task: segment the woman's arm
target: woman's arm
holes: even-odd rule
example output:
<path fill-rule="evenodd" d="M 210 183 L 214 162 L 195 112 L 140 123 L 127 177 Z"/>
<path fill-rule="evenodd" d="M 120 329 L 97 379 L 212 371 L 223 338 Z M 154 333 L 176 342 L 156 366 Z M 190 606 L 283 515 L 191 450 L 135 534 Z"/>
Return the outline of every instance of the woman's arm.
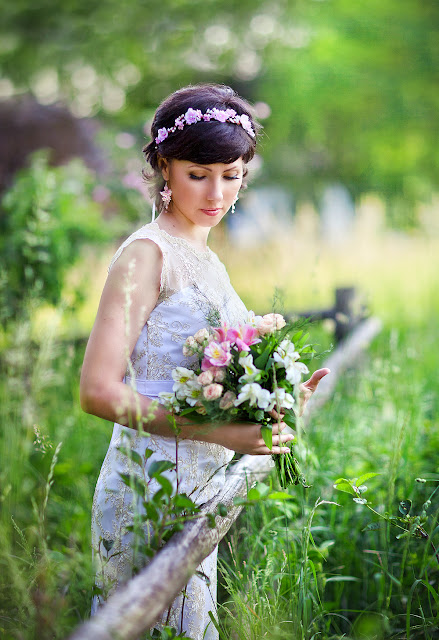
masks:
<path fill-rule="evenodd" d="M 156 304 L 159 295 L 162 264 L 163 257 L 157 245 L 147 240 L 137 240 L 127 247 L 112 268 L 105 284 L 96 318 L 85 353 L 80 382 L 80 397 L 83 410 L 107 420 L 128 426 L 137 426 L 139 417 L 146 418 L 150 413 L 152 400 L 140 394 L 122 381 L 126 371 L 127 363 L 145 323 Z M 292 435 L 277 436 L 277 426 L 273 432 L 273 451 L 267 449 L 261 436 L 260 425 L 248 423 L 218 425 L 214 427 L 192 423 L 186 419 L 177 417 L 177 424 L 181 430 L 180 437 L 216 443 L 238 452 L 259 455 L 281 452 L 280 446 L 291 439 Z M 175 436 L 169 421 L 169 413 L 160 405 L 154 410 L 154 418 L 143 425 L 145 431 L 167 437 Z M 288 450 L 283 447 L 282 453 Z"/>

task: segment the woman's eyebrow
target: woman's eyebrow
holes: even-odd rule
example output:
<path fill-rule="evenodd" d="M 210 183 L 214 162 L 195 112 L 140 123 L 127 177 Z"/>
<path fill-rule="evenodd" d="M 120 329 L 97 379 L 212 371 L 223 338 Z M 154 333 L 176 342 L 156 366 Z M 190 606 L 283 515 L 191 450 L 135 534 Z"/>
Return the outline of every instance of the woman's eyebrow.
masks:
<path fill-rule="evenodd" d="M 213 170 L 211 169 L 205 165 L 199 164 L 193 164 L 188 167 L 189 169 L 194 168 L 201 168 L 211 172 Z M 223 172 L 239 169 L 239 167 L 235 165 L 224 170 Z"/>

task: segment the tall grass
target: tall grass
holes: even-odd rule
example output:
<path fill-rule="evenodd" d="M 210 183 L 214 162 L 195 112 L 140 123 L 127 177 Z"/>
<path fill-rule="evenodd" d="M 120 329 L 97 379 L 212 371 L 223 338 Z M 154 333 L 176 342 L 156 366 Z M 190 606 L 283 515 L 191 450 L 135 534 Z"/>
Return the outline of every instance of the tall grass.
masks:
<path fill-rule="evenodd" d="M 222 639 L 247 639 L 424 638 L 437 638 L 438 566 L 429 542 L 439 547 L 437 523 L 439 503 L 436 493 L 427 509 L 430 540 L 395 537 L 400 532 L 388 525 L 376 530 L 363 531 L 372 518 L 366 508 L 332 488 L 336 477 L 354 478 L 370 470 L 382 474 L 369 481 L 366 495 L 378 512 L 397 515 L 400 500 L 412 499 L 412 513 L 420 514 L 439 477 L 437 462 L 439 391 L 436 360 L 438 295 L 436 289 L 439 255 L 439 239 L 382 235 L 356 234 L 343 250 L 329 248 L 304 229 L 300 240 L 294 236 L 256 252 L 218 246 L 235 286 L 250 308 L 268 311 L 275 285 L 284 288 L 286 310 L 330 305 L 334 285 L 358 284 L 367 292 L 373 311 L 385 319 L 385 330 L 365 356 L 360 370 L 346 372 L 329 404 L 313 420 L 304 439 L 308 449 L 304 463 L 311 489 L 292 488 L 292 500 L 275 505 L 264 502 L 246 510 L 219 549 L 223 574 L 220 590 L 219 619 Z M 17 323 L 12 334 L 2 337 L 0 393 L 0 500 L 0 636 L 6 638 L 62 638 L 89 613 L 94 572 L 90 552 L 90 512 L 94 485 L 111 436 L 111 424 L 81 413 L 77 396 L 84 343 L 67 336 L 89 331 L 96 306 L 96 290 L 79 315 L 66 322 L 59 313 L 40 310 L 31 323 Z M 326 344 L 331 337 L 320 329 L 313 335 L 315 340 Z M 418 476 L 429 482 L 414 482 Z"/>
<path fill-rule="evenodd" d="M 402 532 L 388 524 L 377 530 L 363 530 L 375 519 L 364 506 L 355 503 L 349 495 L 337 492 L 332 485 L 339 476 L 351 478 L 373 470 L 381 474 L 367 482 L 368 491 L 364 494 L 379 512 L 399 516 L 399 501 L 410 499 L 413 503 L 412 514 L 421 514 L 424 505 L 439 481 L 436 453 L 439 443 L 437 412 L 439 404 L 439 381 L 435 371 L 437 366 L 434 345 L 436 332 L 435 323 L 426 322 L 422 329 L 386 330 L 373 346 L 360 371 L 349 371 L 339 385 L 332 402 L 314 418 L 306 440 L 314 455 L 308 457 L 307 477 L 314 486 L 307 490 L 291 489 L 293 497 L 286 519 L 280 516 L 283 508 L 264 504 L 247 511 L 231 532 L 232 547 L 221 545 L 221 556 L 228 569 L 222 599 L 224 638 L 358 638 L 438 638 L 438 589 L 439 565 L 431 545 L 439 546 L 439 501 L 436 496 L 427 507 L 429 539 L 396 537 Z M 338 502 L 340 506 L 324 504 L 312 511 L 318 497 Z M 285 581 L 288 575 L 291 583 L 279 592 L 279 577 Z M 260 619 L 268 623 L 254 635 L 247 630 L 261 626 Z M 415 482 L 420 477 L 428 482 Z"/>

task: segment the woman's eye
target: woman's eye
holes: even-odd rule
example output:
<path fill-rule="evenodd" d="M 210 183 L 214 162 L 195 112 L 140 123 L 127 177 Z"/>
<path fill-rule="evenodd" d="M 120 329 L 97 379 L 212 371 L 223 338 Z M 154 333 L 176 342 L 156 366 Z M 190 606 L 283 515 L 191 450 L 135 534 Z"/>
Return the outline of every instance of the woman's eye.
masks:
<path fill-rule="evenodd" d="M 196 180 L 200 180 L 204 179 L 204 176 L 198 176 L 194 174 L 190 174 L 190 179 Z"/>
<path fill-rule="evenodd" d="M 223 177 L 227 180 L 235 180 L 239 179 L 239 176 L 225 176 Z"/>

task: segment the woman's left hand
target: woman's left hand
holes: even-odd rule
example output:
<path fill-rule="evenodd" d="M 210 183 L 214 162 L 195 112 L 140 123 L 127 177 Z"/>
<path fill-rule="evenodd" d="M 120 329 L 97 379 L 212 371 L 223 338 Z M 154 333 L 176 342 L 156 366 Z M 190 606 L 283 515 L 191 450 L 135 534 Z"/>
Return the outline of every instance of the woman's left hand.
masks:
<path fill-rule="evenodd" d="M 318 386 L 323 377 L 330 373 L 330 369 L 326 368 L 322 368 L 315 371 L 310 378 L 306 382 L 302 383 L 300 387 L 299 406 L 299 415 L 302 415 L 305 409 L 307 403 L 313 394 L 316 390 Z"/>

